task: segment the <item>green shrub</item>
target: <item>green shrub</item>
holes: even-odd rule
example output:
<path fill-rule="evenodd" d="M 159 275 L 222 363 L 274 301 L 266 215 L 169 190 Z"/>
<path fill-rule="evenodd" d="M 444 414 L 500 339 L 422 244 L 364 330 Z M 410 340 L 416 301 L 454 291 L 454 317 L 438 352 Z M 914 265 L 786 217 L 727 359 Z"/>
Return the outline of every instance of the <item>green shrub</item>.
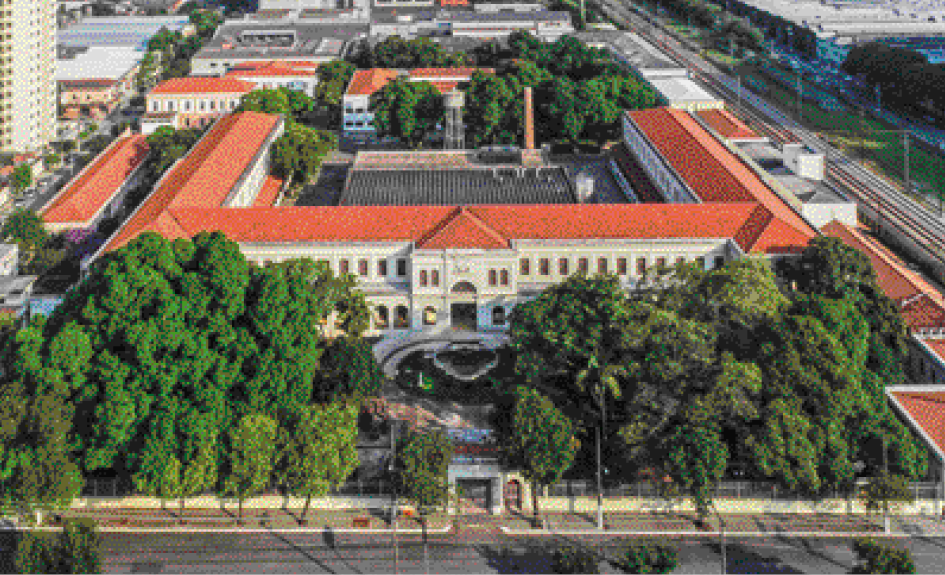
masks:
<path fill-rule="evenodd" d="M 59 565 L 58 539 L 57 534 L 32 531 L 26 531 L 20 534 L 15 553 L 15 565 L 17 573 L 55 573 L 60 571 Z"/>
<path fill-rule="evenodd" d="M 26 531 L 20 534 L 15 556 L 15 565 L 18 573 L 102 573 L 101 539 L 93 521 L 88 519 L 66 520 L 62 533 L 58 534 L 34 531 Z"/>
<path fill-rule="evenodd" d="M 853 545 L 853 550 L 856 557 L 857 565 L 853 568 L 852 573 L 867 573 L 912 574 L 916 572 L 915 565 L 909 550 L 870 538 L 862 537 L 854 540 Z"/>
<path fill-rule="evenodd" d="M 665 543 L 652 541 L 642 541 L 633 543 L 628 547 L 624 555 L 618 563 L 619 567 L 628 573 L 655 574 L 671 573 L 678 565 L 678 552 L 675 547 Z"/>
<path fill-rule="evenodd" d="M 577 546 L 562 546 L 554 549 L 552 553 L 552 564 L 551 566 L 553 573 L 564 574 L 595 574 L 599 573 L 599 561 L 595 554 L 588 550 Z"/>

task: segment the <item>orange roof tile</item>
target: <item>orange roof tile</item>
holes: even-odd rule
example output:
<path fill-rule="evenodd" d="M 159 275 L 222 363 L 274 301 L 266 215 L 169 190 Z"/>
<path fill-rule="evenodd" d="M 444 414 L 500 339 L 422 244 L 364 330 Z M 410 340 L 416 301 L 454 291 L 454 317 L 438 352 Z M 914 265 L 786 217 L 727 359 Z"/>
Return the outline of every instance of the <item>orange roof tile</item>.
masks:
<path fill-rule="evenodd" d="M 905 324 L 911 329 L 915 330 L 945 327 L 945 307 L 923 293 L 901 302 L 901 312 Z"/>
<path fill-rule="evenodd" d="M 455 67 L 453 68 L 417 68 L 409 70 L 409 73 L 412 78 L 425 78 L 429 77 L 438 78 L 464 78 L 469 79 L 477 71 L 494 74 L 495 70 L 491 68 L 463 67 Z"/>
<path fill-rule="evenodd" d="M 169 209 L 174 221 L 190 236 L 200 232 L 218 230 L 237 242 L 282 242 L 415 241 L 424 249 L 443 249 L 455 247 L 506 248 L 510 239 L 715 238 L 731 238 L 749 221 L 758 206 L 752 203 L 734 204 L 608 204 L 574 205 L 481 205 L 459 208 L 448 206 L 357 206 L 218 208 L 188 205 Z"/>
<path fill-rule="evenodd" d="M 310 62 L 303 62 L 281 61 L 270 61 L 244 62 L 231 68 L 227 71 L 226 76 L 248 76 L 252 77 L 271 76 L 317 76 L 318 63 Z"/>
<path fill-rule="evenodd" d="M 398 76 L 398 71 L 387 69 L 376 68 L 367 70 L 359 70 L 353 75 L 345 95 L 356 96 L 370 95 L 380 90 L 389 82 Z"/>
<path fill-rule="evenodd" d="M 800 237 L 813 238 L 818 232 L 795 212 L 750 169 L 684 111 L 667 108 L 627 111 L 627 116 L 636 124 L 658 151 L 703 202 L 758 202 L 765 206 L 775 218 L 785 224 L 766 231 L 765 245 L 790 244 Z"/>
<path fill-rule="evenodd" d="M 234 78 L 224 77 L 189 77 L 168 79 L 157 86 L 149 93 L 154 95 L 169 94 L 180 94 L 241 93 L 247 93 L 255 89 L 255 84 Z"/>
<path fill-rule="evenodd" d="M 756 139 L 760 138 L 756 133 L 739 119 L 726 110 L 722 109 L 699 110 L 695 113 L 711 128 L 724 138 L 729 139 Z"/>
<path fill-rule="evenodd" d="M 913 422 L 922 430 L 938 451 L 940 455 L 945 453 L 945 392 L 937 391 L 911 392 L 890 390 L 889 393 Z"/>
<path fill-rule="evenodd" d="M 265 180 L 253 204 L 256 207 L 268 207 L 273 206 L 281 190 L 284 180 L 270 175 Z"/>
<path fill-rule="evenodd" d="M 442 94 L 454 91 L 457 87 L 459 83 L 458 82 L 438 81 L 431 81 L 430 83 L 435 88 Z"/>
<path fill-rule="evenodd" d="M 862 252 L 870 259 L 878 284 L 889 298 L 899 302 L 910 299 L 921 293 L 925 295 L 937 304 L 945 309 L 945 299 L 938 290 L 917 273 L 908 269 L 902 261 L 875 240 L 867 236 L 859 230 L 836 221 L 832 221 L 820 229 L 826 235 L 839 238 L 845 244 Z"/>
<path fill-rule="evenodd" d="M 417 242 L 417 248 L 437 250 L 456 248 L 509 249 L 509 241 L 464 207 L 459 207 L 449 216 L 443 219 L 440 223 Z"/>
<path fill-rule="evenodd" d="M 48 204 L 41 209 L 44 221 L 49 223 L 86 222 L 94 218 L 119 190 L 123 184 L 147 157 L 149 150 L 146 137 L 141 135 L 133 135 L 115 141 L 94 160 L 80 176 L 71 182 Z"/>
<path fill-rule="evenodd" d="M 220 206 L 271 133 L 281 120 L 279 116 L 252 112 L 242 112 L 227 116 L 219 120 L 184 158 L 167 172 L 159 185 L 107 244 L 106 252 L 120 247 L 144 231 L 157 231 L 169 238 L 189 237 L 171 213 L 171 209 L 187 206 Z"/>

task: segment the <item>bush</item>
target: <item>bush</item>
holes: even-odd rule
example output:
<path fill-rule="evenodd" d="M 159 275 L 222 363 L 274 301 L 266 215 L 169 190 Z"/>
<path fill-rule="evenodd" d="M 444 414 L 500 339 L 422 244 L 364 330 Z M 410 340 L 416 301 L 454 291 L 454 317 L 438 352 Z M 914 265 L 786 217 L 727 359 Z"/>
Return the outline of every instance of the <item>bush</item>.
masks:
<path fill-rule="evenodd" d="M 551 566 L 553 573 L 568 574 L 579 574 L 584 573 L 591 574 L 595 574 L 599 573 L 599 561 L 595 554 L 583 548 L 575 546 L 563 546 L 555 549 L 552 553 L 552 559 Z"/>
<path fill-rule="evenodd" d="M 101 538 L 93 521 L 88 519 L 79 519 L 77 520 L 67 520 L 59 539 L 59 550 L 60 572 L 71 573 L 102 573 Z"/>
<path fill-rule="evenodd" d="M 878 573 L 901 574 L 912 574 L 916 572 L 914 563 L 910 552 L 906 549 L 895 546 L 888 543 L 884 543 L 871 538 L 862 537 L 854 540 L 853 545 L 853 550 L 856 557 L 857 565 L 852 569 L 851 573 Z"/>
<path fill-rule="evenodd" d="M 652 542 L 639 542 L 631 544 L 626 551 L 625 555 L 618 562 L 618 566 L 627 573 L 656 574 L 671 573 L 678 565 L 678 550 L 673 546 L 664 543 Z"/>
<path fill-rule="evenodd" d="M 15 565 L 17 573 L 54 573 L 59 572 L 59 555 L 56 534 L 32 531 L 26 531 L 20 534 L 15 553 Z"/>

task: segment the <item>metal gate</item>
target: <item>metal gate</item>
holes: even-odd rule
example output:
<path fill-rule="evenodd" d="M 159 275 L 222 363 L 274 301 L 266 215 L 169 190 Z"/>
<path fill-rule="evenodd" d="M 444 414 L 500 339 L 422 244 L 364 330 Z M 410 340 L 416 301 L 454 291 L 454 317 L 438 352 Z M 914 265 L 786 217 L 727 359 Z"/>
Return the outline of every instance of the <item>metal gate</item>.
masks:
<path fill-rule="evenodd" d="M 491 480 L 471 479 L 457 479 L 457 488 L 460 490 L 464 513 L 487 513 L 491 510 L 492 504 L 492 497 Z"/>

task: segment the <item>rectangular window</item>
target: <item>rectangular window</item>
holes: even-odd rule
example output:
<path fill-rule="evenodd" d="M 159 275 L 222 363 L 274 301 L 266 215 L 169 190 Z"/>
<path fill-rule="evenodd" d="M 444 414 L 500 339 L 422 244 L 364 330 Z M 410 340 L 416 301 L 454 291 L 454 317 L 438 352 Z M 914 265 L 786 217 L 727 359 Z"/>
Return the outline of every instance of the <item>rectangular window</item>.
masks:
<path fill-rule="evenodd" d="M 681 256 L 678 256 L 676 259 L 676 263 L 677 265 L 685 263 L 685 257 Z"/>
<path fill-rule="evenodd" d="M 542 258 L 540 261 L 540 274 L 544 276 L 550 275 L 550 262 L 548 258 Z"/>
<path fill-rule="evenodd" d="M 725 262 L 725 258 L 722 256 L 716 256 L 715 259 L 715 268 L 719 268 L 723 267 Z"/>
<path fill-rule="evenodd" d="M 587 258 L 580 258 L 578 262 L 578 268 L 579 272 L 587 274 L 589 265 Z"/>
<path fill-rule="evenodd" d="M 636 271 L 637 275 L 644 275 L 646 270 L 646 259 L 641 257 L 637 259 L 636 267 Z"/>
<path fill-rule="evenodd" d="M 368 276 L 369 263 L 367 259 L 360 259 L 358 265 L 359 275 L 364 276 Z"/>
<path fill-rule="evenodd" d="M 569 271 L 569 261 L 565 258 L 560 258 L 559 261 L 559 274 L 564 276 L 568 275 Z"/>
<path fill-rule="evenodd" d="M 666 266 L 666 261 L 667 261 L 665 257 L 660 257 L 658 258 L 657 259 L 657 266 L 658 268 L 662 268 Z"/>
<path fill-rule="evenodd" d="M 617 274 L 622 276 L 627 274 L 627 258 L 617 258 Z"/>
<path fill-rule="evenodd" d="M 339 261 L 339 274 L 345 274 L 349 273 L 349 261 L 346 259 L 344 259 Z"/>
<path fill-rule="evenodd" d="M 526 259 L 520 259 L 520 275 L 526 276 L 530 274 L 530 260 Z"/>
<path fill-rule="evenodd" d="M 387 277 L 387 261 L 384 259 L 378 261 L 377 268 L 377 274 L 381 277 Z"/>
<path fill-rule="evenodd" d="M 608 274 L 608 262 L 606 258 L 598 258 L 598 274 Z"/>
<path fill-rule="evenodd" d="M 402 258 L 397 260 L 397 276 L 403 277 L 407 275 L 407 260 Z"/>

